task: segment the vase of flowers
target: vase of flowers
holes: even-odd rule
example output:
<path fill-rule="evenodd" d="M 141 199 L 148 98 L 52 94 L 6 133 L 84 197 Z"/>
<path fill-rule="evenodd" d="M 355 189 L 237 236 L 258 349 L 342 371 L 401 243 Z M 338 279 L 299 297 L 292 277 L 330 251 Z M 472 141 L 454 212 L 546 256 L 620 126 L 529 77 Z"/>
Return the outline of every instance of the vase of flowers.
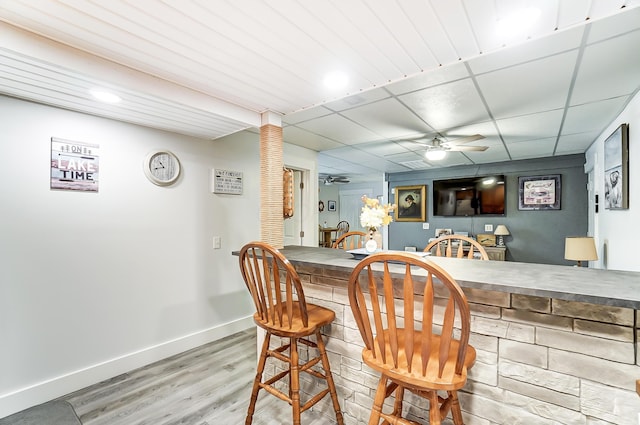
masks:
<path fill-rule="evenodd" d="M 364 204 L 360 217 L 361 226 L 367 229 L 369 233 L 369 239 L 365 245 L 366 250 L 369 252 L 373 252 L 379 249 L 383 249 L 382 236 L 379 230 L 382 226 L 388 225 L 392 220 L 391 212 L 395 209 L 395 205 L 391 204 L 382 205 L 377 198 L 368 198 L 366 195 L 361 198 Z"/>

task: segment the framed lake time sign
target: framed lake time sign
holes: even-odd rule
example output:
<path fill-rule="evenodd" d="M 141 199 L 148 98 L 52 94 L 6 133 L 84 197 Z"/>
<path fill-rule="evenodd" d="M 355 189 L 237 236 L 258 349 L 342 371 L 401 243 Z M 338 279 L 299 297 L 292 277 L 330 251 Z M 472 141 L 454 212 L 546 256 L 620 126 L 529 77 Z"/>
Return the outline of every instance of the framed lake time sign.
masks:
<path fill-rule="evenodd" d="M 66 190 L 88 192 L 98 192 L 99 184 L 99 145 L 66 140 L 51 137 L 51 160 L 50 167 L 51 171 L 50 184 L 50 189 L 61 190 Z"/>

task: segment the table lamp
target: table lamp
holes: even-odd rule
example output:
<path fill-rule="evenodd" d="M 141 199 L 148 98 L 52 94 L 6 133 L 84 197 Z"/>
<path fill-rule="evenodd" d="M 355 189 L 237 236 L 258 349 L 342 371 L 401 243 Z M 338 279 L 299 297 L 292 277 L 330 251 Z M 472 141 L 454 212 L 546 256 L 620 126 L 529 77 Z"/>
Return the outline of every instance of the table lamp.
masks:
<path fill-rule="evenodd" d="M 510 235 L 510 233 L 508 229 L 505 225 L 498 225 L 495 230 L 494 234 L 499 237 L 498 238 L 498 243 L 497 245 L 501 247 L 506 245 L 504 243 L 503 236 Z"/>
<path fill-rule="evenodd" d="M 594 261 L 598 259 L 595 243 L 593 237 L 567 237 L 565 240 L 565 253 L 564 258 L 567 260 L 572 260 L 577 261 L 577 266 L 582 268 L 582 261 Z"/>

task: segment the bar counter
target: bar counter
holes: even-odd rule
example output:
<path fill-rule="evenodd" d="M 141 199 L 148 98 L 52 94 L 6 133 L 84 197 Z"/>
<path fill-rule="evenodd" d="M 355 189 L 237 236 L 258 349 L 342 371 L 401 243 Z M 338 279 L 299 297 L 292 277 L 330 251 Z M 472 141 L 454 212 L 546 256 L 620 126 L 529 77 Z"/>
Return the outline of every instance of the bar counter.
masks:
<path fill-rule="evenodd" d="M 551 425 L 563 424 L 636 425 L 640 411 L 640 399 L 636 392 L 636 380 L 640 378 L 637 344 L 639 334 L 640 273 L 537 264 L 428 257 L 453 275 L 463 289 L 470 303 L 472 331 L 470 343 L 476 348 L 478 356 L 464 390 L 459 393 L 466 425 L 520 424 Z M 361 363 L 362 341 L 350 309 L 346 288 L 349 275 L 358 261 L 345 251 L 326 248 L 288 246 L 281 250 L 300 274 L 308 301 L 331 308 L 336 312 L 336 321 L 326 329 L 327 346 L 346 425 L 367 424 L 379 375 Z M 426 424 L 428 419 L 424 401 L 415 397 L 406 397 L 413 420 Z M 330 403 L 319 408 L 327 413 L 327 423 L 332 423 Z M 398 265 L 398 273 L 405 270 Z"/>

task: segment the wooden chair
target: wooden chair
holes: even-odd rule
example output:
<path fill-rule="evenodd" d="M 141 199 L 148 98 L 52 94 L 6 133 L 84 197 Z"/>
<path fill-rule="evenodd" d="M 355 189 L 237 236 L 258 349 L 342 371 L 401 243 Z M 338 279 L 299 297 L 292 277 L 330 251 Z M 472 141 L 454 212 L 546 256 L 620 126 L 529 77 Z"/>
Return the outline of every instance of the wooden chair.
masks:
<path fill-rule="evenodd" d="M 475 253 L 477 252 L 481 260 L 489 260 L 488 254 L 482 245 L 472 238 L 460 235 L 445 235 L 434 240 L 427 245 L 424 250 L 425 252 L 432 251 L 434 256 L 441 256 L 452 257 L 452 244 L 457 241 L 456 258 L 462 258 L 465 256 L 464 252 L 465 243 L 468 243 L 468 252 L 466 256 L 469 259 L 475 259 Z M 433 252 L 432 249 L 435 245 L 435 249 Z"/>
<path fill-rule="evenodd" d="M 341 221 L 337 224 L 336 229 L 337 227 L 336 235 L 335 239 L 332 240 L 332 245 L 344 234 L 348 232 L 349 232 L 350 226 L 348 222 L 346 221 Z"/>
<path fill-rule="evenodd" d="M 366 242 L 368 236 L 366 233 L 359 231 L 353 231 L 351 232 L 346 232 L 341 236 L 333 243 L 332 248 L 337 249 L 352 250 L 350 249 L 362 248 Z"/>
<path fill-rule="evenodd" d="M 415 422 L 402 417 L 404 392 L 407 390 L 427 399 L 429 403 L 429 425 L 439 425 L 451 410 L 454 424 L 462 425 L 463 421 L 457 391 L 465 385 L 468 370 L 475 362 L 476 350 L 468 344 L 470 329 L 470 311 L 466 297 L 454 279 L 443 269 L 434 263 L 410 253 L 400 252 L 382 252 L 370 255 L 358 263 L 351 274 L 348 284 L 348 292 L 351 309 L 365 345 L 362 354 L 363 362 L 381 374 L 375 396 L 369 425 L 379 424 L 381 417 L 388 424 L 419 425 Z M 387 397 L 396 392 L 392 412 L 383 412 L 383 406 Z M 439 397 L 438 391 L 448 394 L 446 398 Z"/>
<path fill-rule="evenodd" d="M 338 424 L 344 424 L 329 363 L 321 333 L 321 327 L 331 323 L 335 317 L 335 311 L 306 302 L 302 286 L 298 274 L 286 258 L 276 249 L 265 243 L 259 242 L 250 242 L 241 249 L 239 259 L 242 276 L 251 295 L 256 309 L 254 316 L 255 323 L 266 331 L 260 355 L 245 424 L 251 425 L 259 390 L 264 389 L 292 406 L 294 425 L 300 425 L 300 415 L 330 393 Z M 300 372 L 305 372 L 316 378 L 325 379 L 328 387 L 303 404 L 300 398 Z M 264 381 L 262 377 L 267 359 L 272 357 L 286 363 L 286 370 Z M 318 349 L 319 355 L 303 364 L 299 364 L 298 343 Z M 288 376 L 288 395 L 278 389 L 274 384 Z M 283 345 L 274 349 L 269 348 L 272 335 L 282 338 Z M 323 373 L 312 368 L 321 362 Z M 306 338 L 315 334 L 316 343 Z M 289 349 L 289 355 L 284 354 Z"/>

